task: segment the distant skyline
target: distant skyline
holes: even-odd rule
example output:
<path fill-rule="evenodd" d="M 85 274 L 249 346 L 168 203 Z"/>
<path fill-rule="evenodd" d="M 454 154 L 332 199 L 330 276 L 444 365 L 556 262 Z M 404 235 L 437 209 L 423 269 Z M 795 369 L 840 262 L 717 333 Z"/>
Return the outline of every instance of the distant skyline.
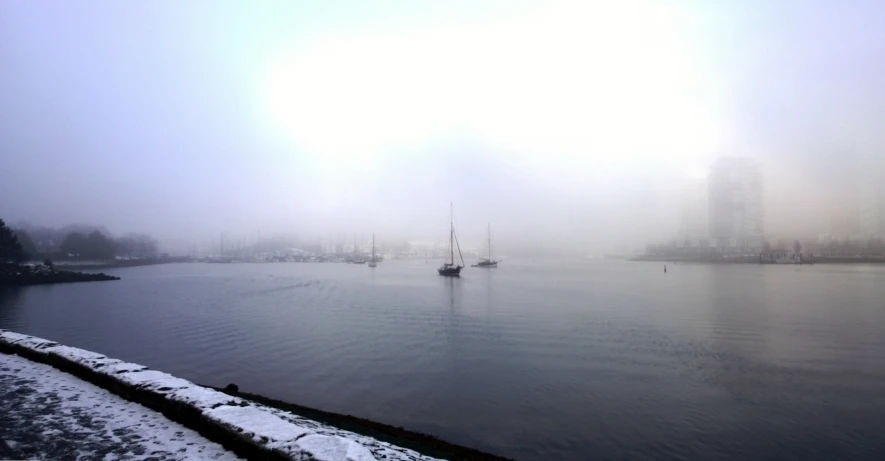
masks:
<path fill-rule="evenodd" d="M 767 1 L 705 2 L 701 0 L 401 2 L 207 1 L 126 3 L 41 1 L 0 3 L 0 218 L 53 226 L 75 223 L 101 224 L 113 232 L 148 231 L 170 246 L 214 239 L 221 234 L 294 233 L 315 240 L 335 231 L 435 239 L 445 232 L 449 203 L 454 201 L 459 230 L 467 239 L 479 239 L 490 221 L 501 245 L 526 246 L 540 240 L 598 252 L 678 235 L 683 195 L 719 156 L 749 157 L 760 163 L 765 179 L 766 229 L 773 234 L 818 233 L 858 200 L 860 183 L 884 177 L 885 158 L 885 30 L 878 24 L 885 11 L 882 2 Z"/>

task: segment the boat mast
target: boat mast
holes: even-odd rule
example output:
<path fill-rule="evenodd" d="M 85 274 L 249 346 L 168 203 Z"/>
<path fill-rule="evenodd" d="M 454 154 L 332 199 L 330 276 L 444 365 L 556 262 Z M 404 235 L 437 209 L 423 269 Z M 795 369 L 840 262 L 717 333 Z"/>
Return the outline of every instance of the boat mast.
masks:
<path fill-rule="evenodd" d="M 372 261 L 375 261 L 375 235 L 373 231 L 373 238 L 372 255 Z"/>
<path fill-rule="evenodd" d="M 463 258 L 463 256 L 460 249 L 460 245 L 457 239 L 457 235 L 454 231 L 454 227 L 453 229 L 454 241 L 457 246 L 458 246 L 459 250 L 459 257 L 461 261 L 461 265 L 458 267 L 464 267 L 465 265 Z"/>
<path fill-rule="evenodd" d="M 490 222 L 488 225 L 488 256 L 489 254 L 488 258 L 490 262 L 491 260 L 491 245 L 490 226 Z"/>
<path fill-rule="evenodd" d="M 453 205 L 450 201 L 450 249 L 451 265 L 454 266 L 454 238 L 453 215 Z"/>

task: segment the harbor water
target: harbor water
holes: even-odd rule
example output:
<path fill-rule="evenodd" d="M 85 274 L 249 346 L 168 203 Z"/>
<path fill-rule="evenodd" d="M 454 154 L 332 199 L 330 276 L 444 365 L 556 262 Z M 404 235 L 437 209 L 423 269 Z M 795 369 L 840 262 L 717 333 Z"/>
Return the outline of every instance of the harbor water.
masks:
<path fill-rule="evenodd" d="M 325 410 L 377 420 L 519 460 L 656 459 L 881 459 L 885 451 L 885 282 L 885 266 L 845 265 L 800 266 L 669 264 L 665 274 L 662 263 L 593 260 L 505 261 L 496 269 L 466 268 L 459 279 L 437 276 L 437 261 L 385 261 L 376 268 L 336 263 L 212 264 L 169 264 L 111 270 L 123 280 L 0 290 L 0 328 L 36 335 L 152 367 L 206 385 L 238 384 L 241 390 Z"/>

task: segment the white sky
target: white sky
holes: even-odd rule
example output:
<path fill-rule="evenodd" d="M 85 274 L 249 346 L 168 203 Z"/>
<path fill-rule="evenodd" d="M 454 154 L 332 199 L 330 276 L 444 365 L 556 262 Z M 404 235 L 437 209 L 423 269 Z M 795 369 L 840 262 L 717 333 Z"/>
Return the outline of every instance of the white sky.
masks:
<path fill-rule="evenodd" d="M 0 5 L 0 101 L 0 217 L 56 225 L 77 221 L 103 224 L 116 231 L 144 230 L 186 242 L 226 232 L 296 232 L 308 236 L 358 232 L 431 238 L 445 225 L 449 201 L 454 201 L 464 235 L 480 234 L 488 221 L 513 242 L 544 237 L 571 245 L 604 248 L 668 235 L 677 227 L 679 201 L 714 158 L 723 155 L 753 156 L 764 164 L 771 204 L 769 230 L 815 230 L 830 219 L 832 204 L 852 195 L 844 179 L 881 169 L 881 121 L 885 99 L 885 27 L 877 23 L 884 9 L 875 2 L 726 2 L 629 0 L 557 2 L 356 2 L 153 2 L 137 5 L 100 5 L 89 2 L 8 2 Z M 796 205 L 810 200 L 828 204 L 826 208 Z M 27 200 L 15 193 L 29 189 Z"/>

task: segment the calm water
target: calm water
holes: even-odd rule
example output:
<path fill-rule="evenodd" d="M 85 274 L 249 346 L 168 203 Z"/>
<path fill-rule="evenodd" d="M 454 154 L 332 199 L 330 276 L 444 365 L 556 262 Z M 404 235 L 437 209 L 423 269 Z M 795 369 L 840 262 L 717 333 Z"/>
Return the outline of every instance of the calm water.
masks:
<path fill-rule="evenodd" d="M 737 266 L 671 265 L 665 276 L 661 264 L 591 261 L 565 263 L 508 261 L 493 270 L 467 269 L 461 280 L 438 277 L 433 263 L 388 261 L 375 268 L 339 264 L 178 264 L 116 270 L 122 281 L 34 287 L 0 293 L 0 326 L 141 363 L 203 384 L 237 383 L 241 389 L 327 410 L 348 413 L 428 433 L 516 459 L 885 459 L 885 266 Z"/>

